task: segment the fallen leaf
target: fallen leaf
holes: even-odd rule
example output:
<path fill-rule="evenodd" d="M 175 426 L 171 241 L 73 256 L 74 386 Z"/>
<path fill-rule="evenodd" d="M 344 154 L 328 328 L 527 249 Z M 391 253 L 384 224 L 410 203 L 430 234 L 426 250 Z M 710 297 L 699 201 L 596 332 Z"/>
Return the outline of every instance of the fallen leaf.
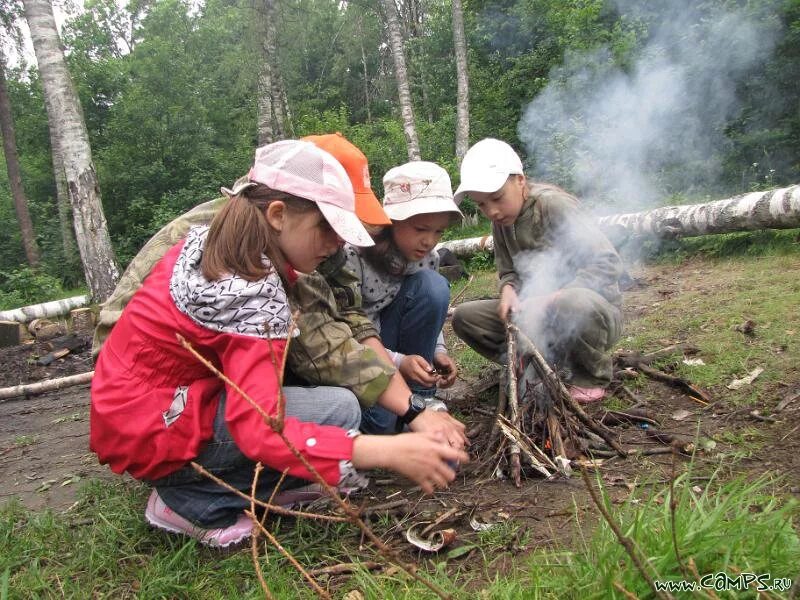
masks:
<path fill-rule="evenodd" d="M 732 390 L 737 390 L 747 385 L 749 385 L 765 370 L 761 367 L 757 367 L 746 376 L 740 379 L 735 379 L 725 387 Z"/>
<path fill-rule="evenodd" d="M 702 449 L 706 451 L 710 451 L 715 449 L 716 447 L 716 443 L 714 440 L 708 439 L 703 439 L 700 444 Z"/>
<path fill-rule="evenodd" d="M 471 544 L 465 544 L 449 551 L 446 556 L 448 559 L 452 559 L 459 558 L 468 554 L 478 546 Z"/>
<path fill-rule="evenodd" d="M 352 590 L 343 596 L 343 600 L 364 600 L 364 596 L 362 592 L 358 590 Z"/>
<path fill-rule="evenodd" d="M 687 365 L 690 366 L 704 366 L 705 362 L 700 358 L 685 358 L 682 362 Z"/>
<path fill-rule="evenodd" d="M 672 419 L 678 421 L 683 421 L 692 414 L 689 410 L 682 409 L 673 413 L 671 416 Z"/>

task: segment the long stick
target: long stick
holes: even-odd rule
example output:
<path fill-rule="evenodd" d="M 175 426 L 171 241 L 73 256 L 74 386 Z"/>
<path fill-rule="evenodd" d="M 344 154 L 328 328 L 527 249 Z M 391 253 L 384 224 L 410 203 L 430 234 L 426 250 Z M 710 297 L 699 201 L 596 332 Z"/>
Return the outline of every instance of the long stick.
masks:
<path fill-rule="evenodd" d="M 572 397 L 563 384 L 548 365 L 531 340 L 514 325 L 510 324 L 506 326 L 514 332 L 523 353 L 530 357 L 537 372 L 554 397 L 558 397 L 576 416 L 584 425 L 599 436 L 622 457 L 628 456 L 626 452 L 607 429 L 589 416 Z"/>
<path fill-rule="evenodd" d="M 519 431 L 519 412 L 516 367 L 517 359 L 515 337 L 514 332 L 510 329 L 511 325 L 507 323 L 506 335 L 507 337 L 507 354 L 509 383 L 508 398 L 511 425 Z M 509 437 L 509 447 L 510 469 L 514 483 L 517 488 L 521 487 L 520 447 L 515 439 Z"/>
<path fill-rule="evenodd" d="M 638 550 L 631 539 L 625 536 L 597 494 L 590 481 L 586 469 L 580 469 L 586 487 L 592 500 L 610 527 L 620 543 L 624 548 L 641 574 L 645 579 L 656 596 L 659 598 L 674 600 L 673 596 L 667 592 L 661 592 L 656 587 L 653 578 L 645 567 Z"/>
<path fill-rule="evenodd" d="M 256 490 L 259 477 L 263 467 L 261 462 L 257 462 L 251 486 L 250 507 L 250 513 L 254 525 L 251 537 L 251 556 L 256 574 L 265 596 L 269 600 L 273 600 L 273 596 L 267 584 L 258 559 L 258 535 L 260 530 L 256 527 L 257 521 L 255 514 Z"/>

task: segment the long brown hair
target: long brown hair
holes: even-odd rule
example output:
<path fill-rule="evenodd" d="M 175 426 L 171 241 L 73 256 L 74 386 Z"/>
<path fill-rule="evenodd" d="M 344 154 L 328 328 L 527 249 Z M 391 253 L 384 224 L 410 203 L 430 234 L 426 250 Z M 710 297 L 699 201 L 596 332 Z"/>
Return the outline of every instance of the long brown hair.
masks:
<path fill-rule="evenodd" d="M 215 280 L 227 274 L 235 274 L 249 281 L 255 281 L 264 277 L 274 268 L 286 284 L 286 261 L 275 240 L 279 234 L 267 221 L 265 211 L 270 203 L 277 200 L 283 201 L 290 212 L 304 213 L 319 209 L 313 202 L 258 184 L 233 196 L 211 222 L 201 263 L 203 275 L 207 280 Z M 263 255 L 267 256 L 272 265 L 264 265 Z M 236 184 L 247 183 L 247 179 L 242 177 Z"/>

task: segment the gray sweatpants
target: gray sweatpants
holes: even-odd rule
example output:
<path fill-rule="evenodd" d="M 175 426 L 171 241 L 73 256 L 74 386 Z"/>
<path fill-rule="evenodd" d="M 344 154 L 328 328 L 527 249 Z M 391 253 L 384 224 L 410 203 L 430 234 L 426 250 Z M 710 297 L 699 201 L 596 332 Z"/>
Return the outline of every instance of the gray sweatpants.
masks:
<path fill-rule="evenodd" d="M 206 528 L 231 526 L 242 511 L 250 506 L 249 502 L 196 472 L 189 464 L 173 473 L 149 483 L 155 487 L 163 501 L 178 514 L 196 524 Z M 298 387 L 286 386 L 284 390 L 286 401 L 286 414 L 307 422 L 337 426 L 347 430 L 358 429 L 361 418 L 360 406 L 355 396 L 345 388 L 321 386 L 313 387 Z M 235 443 L 225 422 L 225 396 L 223 392 L 215 418 L 213 439 L 208 443 L 194 461 L 236 489 L 250 493 L 255 467 L 255 463 L 243 454 Z M 260 476 L 256 496 L 262 500 L 268 500 L 281 476 L 280 472 L 265 467 Z M 281 485 L 281 491 L 310 483 L 297 478 L 287 477 Z"/>
<path fill-rule="evenodd" d="M 523 302 L 518 313 L 514 315 L 514 321 L 530 338 L 550 364 L 567 370 L 571 375 L 568 382 L 583 387 L 603 386 L 610 382 L 612 375 L 611 349 L 622 333 L 622 312 L 599 294 L 586 288 L 565 288 L 560 290 L 557 299 L 543 307 L 540 298 L 535 297 Z M 455 311 L 452 322 L 455 333 L 477 352 L 492 361 L 505 364 L 507 344 L 504 324 L 497 315 L 499 300 L 479 300 L 460 304 Z"/>

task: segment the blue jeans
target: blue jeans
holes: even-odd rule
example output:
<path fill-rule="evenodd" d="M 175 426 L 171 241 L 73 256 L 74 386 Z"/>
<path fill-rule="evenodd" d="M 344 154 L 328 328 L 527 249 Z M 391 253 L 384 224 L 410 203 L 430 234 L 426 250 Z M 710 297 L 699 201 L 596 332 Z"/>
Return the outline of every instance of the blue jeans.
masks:
<path fill-rule="evenodd" d="M 167 506 L 179 515 L 204 528 L 226 527 L 232 525 L 245 508 L 251 507 L 249 502 L 195 471 L 189 464 L 174 473 L 150 482 Z M 286 414 L 307 422 L 337 426 L 347 430 L 358 428 L 361 415 L 356 397 L 346 388 L 320 387 L 284 387 L 286 402 Z M 233 439 L 225 421 L 225 394 L 223 391 L 215 417 L 213 438 L 193 461 L 238 490 L 250 494 L 256 464 L 242 453 Z M 268 500 L 281 476 L 281 472 L 266 467 L 260 474 L 256 496 L 260 500 Z M 281 491 L 308 484 L 308 481 L 288 476 L 281 485 Z M 265 435 L 269 434 L 265 423 Z"/>
<path fill-rule="evenodd" d="M 382 344 L 388 349 L 408 355 L 420 355 L 432 364 L 437 339 L 446 318 L 450 297 L 449 283 L 445 277 L 430 269 L 424 269 L 405 277 L 397 296 L 380 314 Z M 395 433 L 397 415 L 377 405 L 362 411 L 361 430 L 367 433 L 378 434 Z M 434 396 L 436 388 L 427 388 L 415 382 L 409 382 L 409 386 L 415 393 L 425 396 Z"/>

